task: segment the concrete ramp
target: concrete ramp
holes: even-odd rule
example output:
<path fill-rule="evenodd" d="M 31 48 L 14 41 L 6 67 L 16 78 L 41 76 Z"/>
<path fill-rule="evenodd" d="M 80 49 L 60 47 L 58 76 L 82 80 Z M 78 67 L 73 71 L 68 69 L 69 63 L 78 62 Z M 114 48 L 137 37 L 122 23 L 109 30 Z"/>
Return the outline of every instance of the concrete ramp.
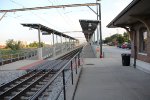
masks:
<path fill-rule="evenodd" d="M 96 58 L 96 57 L 94 53 L 91 45 L 87 44 L 83 49 L 83 58 Z"/>

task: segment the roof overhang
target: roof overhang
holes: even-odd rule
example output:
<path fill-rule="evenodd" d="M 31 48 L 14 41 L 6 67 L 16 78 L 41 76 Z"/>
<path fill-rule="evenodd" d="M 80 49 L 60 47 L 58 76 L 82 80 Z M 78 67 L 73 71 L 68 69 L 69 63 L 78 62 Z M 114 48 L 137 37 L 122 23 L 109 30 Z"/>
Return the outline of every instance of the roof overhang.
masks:
<path fill-rule="evenodd" d="M 82 31 L 84 34 L 87 41 L 89 41 L 89 38 L 90 40 L 92 36 L 96 29 L 98 24 L 100 21 L 96 20 L 79 20 L 82 30 Z"/>
<path fill-rule="evenodd" d="M 58 35 L 59 36 L 63 36 L 63 37 L 75 40 L 78 40 L 72 37 L 67 35 L 55 30 L 45 26 L 41 24 L 27 23 L 22 23 L 24 24 L 20 24 L 23 25 L 25 27 L 27 27 L 35 29 L 40 29 L 41 32 L 42 30 L 43 35 L 49 35 L 53 33 L 54 34 Z"/>
<path fill-rule="evenodd" d="M 140 17 L 138 16 L 146 18 L 150 18 L 150 5 L 149 7 L 150 3 L 150 0 L 133 0 L 123 11 L 110 22 L 107 26 L 107 27 L 112 28 L 120 27 L 124 27 L 132 25 L 140 21 L 135 17 Z"/>

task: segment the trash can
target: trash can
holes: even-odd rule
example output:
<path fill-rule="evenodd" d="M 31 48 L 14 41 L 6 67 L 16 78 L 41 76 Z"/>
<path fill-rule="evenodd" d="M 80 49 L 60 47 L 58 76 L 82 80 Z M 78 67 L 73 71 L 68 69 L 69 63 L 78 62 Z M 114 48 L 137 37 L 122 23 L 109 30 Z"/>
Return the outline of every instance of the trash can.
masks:
<path fill-rule="evenodd" d="M 131 54 L 123 53 L 122 55 L 121 53 L 122 59 L 122 65 L 125 66 L 130 66 L 130 58 Z"/>

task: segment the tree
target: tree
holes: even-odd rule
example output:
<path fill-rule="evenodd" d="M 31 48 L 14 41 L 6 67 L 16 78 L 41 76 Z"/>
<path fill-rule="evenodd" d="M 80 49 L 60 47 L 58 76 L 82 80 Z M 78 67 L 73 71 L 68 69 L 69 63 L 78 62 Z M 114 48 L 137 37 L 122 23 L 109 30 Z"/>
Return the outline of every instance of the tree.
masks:
<path fill-rule="evenodd" d="M 35 41 L 34 42 L 29 44 L 29 47 L 39 47 L 39 43 Z M 41 42 L 41 46 L 42 48 L 45 44 L 46 43 Z"/>
<path fill-rule="evenodd" d="M 129 37 L 128 33 L 124 32 L 123 36 L 120 34 L 116 34 L 112 35 L 109 37 L 105 38 L 104 42 L 107 43 L 111 43 L 112 45 L 121 44 L 125 42 L 129 42 Z"/>
<path fill-rule="evenodd" d="M 124 32 L 123 35 L 125 42 L 129 42 L 129 34 L 126 32 Z"/>
<path fill-rule="evenodd" d="M 121 44 L 125 41 L 123 36 L 120 34 L 118 34 L 117 38 L 118 44 Z"/>
<path fill-rule="evenodd" d="M 15 41 L 12 39 L 10 39 L 6 41 L 6 48 L 10 48 L 12 50 L 18 50 L 22 48 L 23 48 L 22 42 L 20 41 Z"/>
<path fill-rule="evenodd" d="M 104 41 L 104 43 L 108 43 L 111 42 L 111 38 L 110 37 L 106 37 Z"/>

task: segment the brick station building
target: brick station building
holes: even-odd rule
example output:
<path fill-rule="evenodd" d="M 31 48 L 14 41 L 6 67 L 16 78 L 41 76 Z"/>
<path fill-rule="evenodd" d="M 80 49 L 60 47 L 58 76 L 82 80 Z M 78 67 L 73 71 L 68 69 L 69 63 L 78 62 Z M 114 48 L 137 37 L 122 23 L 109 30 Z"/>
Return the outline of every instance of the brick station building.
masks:
<path fill-rule="evenodd" d="M 132 56 L 131 62 L 134 66 L 145 71 L 150 72 L 150 0 L 133 0 L 127 7 L 112 20 L 107 26 L 109 28 L 113 28 L 120 27 L 126 29 L 126 31 L 130 34 L 131 42 L 131 58 Z"/>

